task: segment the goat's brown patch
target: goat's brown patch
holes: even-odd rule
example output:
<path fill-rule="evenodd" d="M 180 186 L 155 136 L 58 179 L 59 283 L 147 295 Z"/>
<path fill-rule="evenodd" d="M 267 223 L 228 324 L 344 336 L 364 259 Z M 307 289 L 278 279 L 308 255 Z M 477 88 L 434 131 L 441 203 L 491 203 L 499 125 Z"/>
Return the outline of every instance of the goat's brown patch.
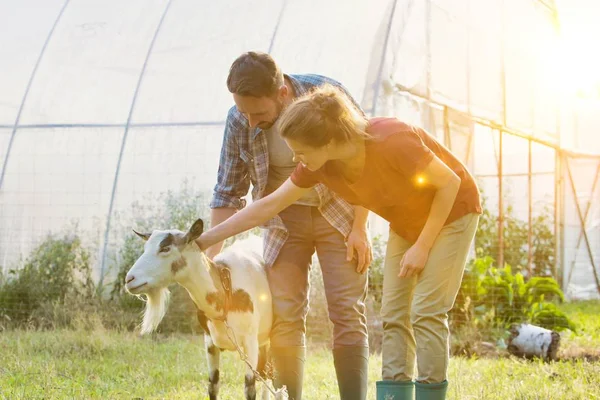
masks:
<path fill-rule="evenodd" d="M 180 257 L 180 258 L 172 262 L 171 267 L 171 269 L 174 274 L 176 273 L 187 265 L 187 262 L 185 258 L 184 257 Z"/>
<path fill-rule="evenodd" d="M 177 247 L 181 250 L 186 244 L 185 240 L 185 236 L 181 234 L 174 235 L 170 233 L 168 233 L 159 244 L 159 251 L 161 251 L 173 245 Z"/>
<path fill-rule="evenodd" d="M 159 247 L 161 250 L 168 247 L 172 245 L 174 241 L 174 237 L 171 233 L 167 234 L 165 238 L 160 242 Z"/>
<path fill-rule="evenodd" d="M 243 289 L 238 289 L 233 292 L 231 299 L 230 307 L 228 311 L 235 312 L 254 312 L 254 306 L 249 294 Z M 222 311 L 224 308 L 224 294 L 217 292 L 209 292 L 205 297 L 207 302 L 211 305 L 218 311 Z"/>
<path fill-rule="evenodd" d="M 253 304 L 249 294 L 245 290 L 237 289 L 232 296 L 232 302 L 230 311 L 249 312 L 253 312 L 254 310 Z"/>
<path fill-rule="evenodd" d="M 218 311 L 224 310 L 223 309 L 223 295 L 217 292 L 208 292 L 205 297 L 206 301 Z"/>

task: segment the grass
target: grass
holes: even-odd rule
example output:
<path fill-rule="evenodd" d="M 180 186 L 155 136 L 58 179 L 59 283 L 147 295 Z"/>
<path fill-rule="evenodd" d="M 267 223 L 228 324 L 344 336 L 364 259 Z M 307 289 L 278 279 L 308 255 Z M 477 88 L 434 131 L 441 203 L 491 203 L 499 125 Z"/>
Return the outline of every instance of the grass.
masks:
<path fill-rule="evenodd" d="M 582 302 L 567 303 L 562 305 L 561 308 L 575 322 L 579 330 L 575 333 L 569 331 L 565 332 L 561 335 L 561 350 L 560 355 L 564 358 L 585 358 L 593 360 L 600 361 L 600 301 L 586 301 Z"/>
<path fill-rule="evenodd" d="M 134 398 L 155 399 L 206 399 L 206 365 L 201 337 L 185 335 L 139 337 L 133 333 L 108 330 L 98 327 L 94 329 L 39 331 L 13 330 L 0 333 L 0 399 L 130 399 Z M 564 333 L 561 348 L 563 361 L 547 363 L 509 358 L 485 359 L 453 357 L 450 362 L 448 399 L 600 399 L 600 361 L 582 357 L 597 352 L 600 347 L 600 301 L 564 305 L 565 309 L 581 327 L 577 335 Z M 311 346 L 305 375 L 304 399 L 339 399 L 330 350 L 320 346 Z M 243 366 L 236 354 L 228 352 L 223 355 L 221 399 L 243 399 Z M 380 377 L 381 355 L 373 355 L 370 360 L 370 386 L 369 399 L 375 399 L 374 382 Z"/>

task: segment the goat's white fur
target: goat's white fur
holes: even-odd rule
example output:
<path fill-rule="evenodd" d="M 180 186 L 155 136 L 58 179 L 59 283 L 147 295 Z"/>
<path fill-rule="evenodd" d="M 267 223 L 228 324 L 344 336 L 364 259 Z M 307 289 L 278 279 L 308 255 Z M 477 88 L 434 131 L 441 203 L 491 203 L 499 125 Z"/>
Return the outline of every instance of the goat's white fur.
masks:
<path fill-rule="evenodd" d="M 127 274 L 127 288 L 133 294 L 146 293 L 147 299 L 141 330 L 142 334 L 149 333 L 156 329 L 165 314 L 169 298 L 168 285 L 175 282 L 181 285 L 187 290 L 195 304 L 209 318 L 208 325 L 210 338 L 205 338 L 207 349 L 212 345 L 222 349 L 235 350 L 235 347 L 228 337 L 224 322 L 211 320 L 221 316 L 223 311 L 217 311 L 206 299 L 207 293 L 218 291 L 209 272 L 210 266 L 209 261 L 192 239 L 189 244 L 172 245 L 168 251 L 159 252 L 159 244 L 170 234 L 182 240 L 186 234 L 177 230 L 160 231 L 156 230 L 148 237 L 143 253 Z M 233 291 L 242 289 L 249 295 L 254 309 L 252 313 L 230 311 L 227 320 L 235 335 L 238 343 L 246 353 L 253 368 L 257 369 L 259 347 L 267 344 L 272 323 L 272 310 L 271 295 L 266 276 L 262 254 L 262 240 L 255 236 L 236 242 L 214 258 L 214 262 L 226 264 L 230 268 Z M 211 372 L 219 367 L 217 355 L 206 354 Z M 171 265 L 173 261 L 185 259 L 185 266 L 173 272 Z M 249 369 L 247 375 L 253 375 Z"/>
<path fill-rule="evenodd" d="M 141 326 L 141 333 L 144 334 L 150 333 L 156 329 L 163 318 L 166 312 L 170 296 L 170 291 L 166 288 L 155 288 L 149 289 L 146 294 L 147 298 L 143 319 Z"/>

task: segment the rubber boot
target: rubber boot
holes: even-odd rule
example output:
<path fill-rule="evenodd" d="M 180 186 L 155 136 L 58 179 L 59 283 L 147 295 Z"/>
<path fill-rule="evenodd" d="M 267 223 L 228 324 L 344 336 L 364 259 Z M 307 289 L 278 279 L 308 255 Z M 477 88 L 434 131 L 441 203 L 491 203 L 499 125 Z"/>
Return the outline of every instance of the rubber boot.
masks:
<path fill-rule="evenodd" d="M 415 382 L 416 392 L 416 400 L 445 400 L 447 389 L 448 381 L 446 380 L 440 383 L 430 384 Z"/>
<path fill-rule="evenodd" d="M 333 350 L 334 363 L 337 377 L 339 391 L 341 400 L 365 400 L 367 395 L 368 381 L 368 367 L 369 349 L 366 347 L 341 347 Z"/>
<path fill-rule="evenodd" d="M 377 392 L 376 397 L 377 400 L 414 400 L 414 393 L 415 383 L 412 381 L 391 381 L 388 380 L 384 381 L 376 381 L 376 388 Z"/>
<path fill-rule="evenodd" d="M 274 382 L 275 388 L 280 388 L 285 385 L 289 396 L 289 400 L 302 400 L 302 390 L 305 360 L 306 356 L 306 347 L 271 347 L 271 358 L 275 372 Z"/>

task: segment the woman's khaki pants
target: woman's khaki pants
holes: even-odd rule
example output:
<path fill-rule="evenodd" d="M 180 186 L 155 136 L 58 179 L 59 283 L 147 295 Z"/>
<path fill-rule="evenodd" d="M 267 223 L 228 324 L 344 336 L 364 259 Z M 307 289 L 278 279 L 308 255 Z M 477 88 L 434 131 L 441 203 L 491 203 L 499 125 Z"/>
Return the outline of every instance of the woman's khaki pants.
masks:
<path fill-rule="evenodd" d="M 401 259 L 412 244 L 391 231 L 387 247 L 384 272 L 382 308 L 383 328 L 383 380 L 408 381 L 414 378 L 415 362 L 418 367 L 417 381 L 424 383 L 440 383 L 446 379 L 449 356 L 449 334 L 447 314 L 453 305 L 460 286 L 467 258 L 476 231 L 479 214 L 469 214 L 442 228 L 430 252 L 428 260 L 420 275 L 407 278 L 398 278 Z"/>

